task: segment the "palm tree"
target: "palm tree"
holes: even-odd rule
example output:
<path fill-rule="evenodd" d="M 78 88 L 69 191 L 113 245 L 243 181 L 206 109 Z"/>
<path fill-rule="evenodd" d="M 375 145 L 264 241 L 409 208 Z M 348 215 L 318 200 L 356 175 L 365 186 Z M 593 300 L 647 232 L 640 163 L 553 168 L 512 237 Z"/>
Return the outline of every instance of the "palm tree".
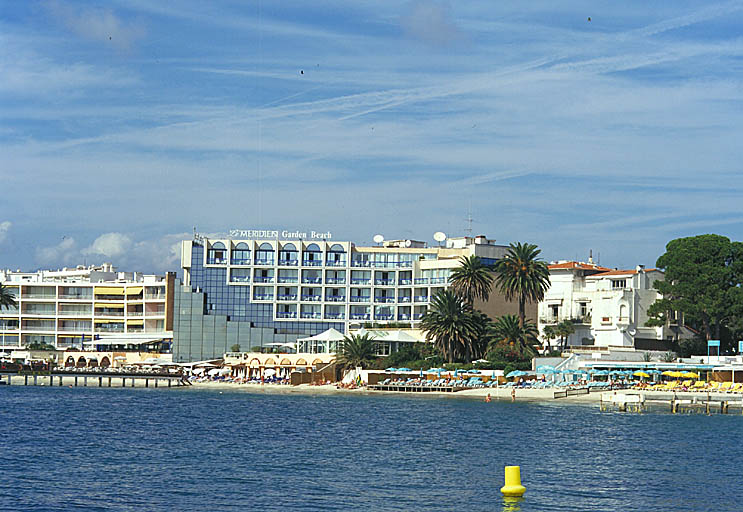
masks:
<path fill-rule="evenodd" d="M 561 342 L 562 350 L 565 350 L 567 347 L 567 340 L 571 334 L 575 333 L 575 327 L 573 323 L 569 320 L 564 320 L 555 326 L 555 333 L 561 338 Z"/>
<path fill-rule="evenodd" d="M 376 359 L 373 340 L 368 333 L 361 335 L 354 335 L 346 336 L 342 342 L 341 350 L 336 359 L 336 363 L 341 369 L 350 368 L 362 367 L 369 364 Z"/>
<path fill-rule="evenodd" d="M 479 298 L 484 301 L 487 301 L 491 290 L 493 278 L 491 269 L 483 264 L 478 256 L 473 255 L 460 257 L 460 266 L 454 269 L 450 276 L 449 281 L 454 292 L 465 299 L 471 306 L 474 302 L 474 298 Z"/>
<path fill-rule="evenodd" d="M 517 297 L 519 304 L 519 325 L 525 327 L 525 302 L 538 302 L 543 300 L 545 292 L 550 288 L 549 270 L 546 263 L 537 257 L 541 252 L 536 245 L 518 242 L 515 246 L 512 242 L 504 258 L 498 261 L 495 268 L 496 274 L 495 280 L 507 300 L 511 301 Z"/>
<path fill-rule="evenodd" d="M 493 339 L 491 343 L 501 343 L 509 345 L 512 344 L 519 348 L 522 354 L 535 355 L 534 344 L 538 344 L 538 330 L 535 324 L 530 321 L 526 321 L 522 328 L 520 324 L 519 319 L 516 315 L 502 315 L 494 324 L 492 328 L 492 333 Z"/>
<path fill-rule="evenodd" d="M 550 325 L 546 325 L 543 330 L 543 338 L 545 339 L 546 343 L 545 349 L 545 353 L 548 353 L 551 349 L 551 340 L 559 337 L 560 336 L 557 331 L 556 326 Z"/>
<path fill-rule="evenodd" d="M 9 289 L 0 282 L 0 310 L 4 308 L 10 309 L 16 307 L 17 303 L 14 294 L 10 293 Z"/>
<path fill-rule="evenodd" d="M 474 351 L 472 344 L 477 342 L 479 332 L 478 327 L 478 318 L 473 313 L 471 306 L 462 298 L 449 289 L 444 289 L 435 295 L 421 321 L 421 328 L 425 333 L 426 341 L 433 341 L 435 345 L 444 355 L 450 364 L 458 360 L 465 360 L 471 357 Z"/>

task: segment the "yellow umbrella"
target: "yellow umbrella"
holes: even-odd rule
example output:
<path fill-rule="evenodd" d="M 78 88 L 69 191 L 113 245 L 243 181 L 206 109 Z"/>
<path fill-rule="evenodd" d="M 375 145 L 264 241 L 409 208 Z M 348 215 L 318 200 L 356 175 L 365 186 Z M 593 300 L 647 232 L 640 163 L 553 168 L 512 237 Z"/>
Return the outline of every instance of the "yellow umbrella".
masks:
<path fill-rule="evenodd" d="M 662 372 L 662 375 L 676 378 L 679 378 L 683 376 L 682 372 L 674 371 L 669 371 L 671 370 Z"/>
<path fill-rule="evenodd" d="M 635 376 L 637 376 L 643 378 L 650 378 L 650 375 L 645 372 L 641 371 L 637 371 L 632 374 Z"/>
<path fill-rule="evenodd" d="M 683 377 L 697 379 L 699 378 L 699 375 L 695 372 L 682 372 L 681 376 Z"/>

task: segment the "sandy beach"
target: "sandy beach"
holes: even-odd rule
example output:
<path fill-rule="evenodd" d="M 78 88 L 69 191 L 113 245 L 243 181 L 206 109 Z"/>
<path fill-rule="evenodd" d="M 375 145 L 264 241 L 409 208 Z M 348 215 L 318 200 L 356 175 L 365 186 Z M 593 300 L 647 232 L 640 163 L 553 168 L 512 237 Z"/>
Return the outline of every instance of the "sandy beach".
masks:
<path fill-rule="evenodd" d="M 434 392 L 416 393 L 393 391 L 380 391 L 363 388 L 352 389 L 338 388 L 335 384 L 323 385 L 312 385 L 306 384 L 295 386 L 275 384 L 243 384 L 224 382 L 193 382 L 192 388 L 231 391 L 240 391 L 256 393 L 275 393 L 321 395 L 336 394 L 357 394 L 403 396 L 420 396 L 482 400 L 489 394 L 492 400 L 505 401 L 511 401 L 511 388 L 478 388 L 466 389 L 452 393 L 448 392 Z M 587 403 L 597 403 L 601 401 L 601 393 L 592 393 L 555 399 L 553 389 L 516 389 L 516 401 L 542 402 Z"/>

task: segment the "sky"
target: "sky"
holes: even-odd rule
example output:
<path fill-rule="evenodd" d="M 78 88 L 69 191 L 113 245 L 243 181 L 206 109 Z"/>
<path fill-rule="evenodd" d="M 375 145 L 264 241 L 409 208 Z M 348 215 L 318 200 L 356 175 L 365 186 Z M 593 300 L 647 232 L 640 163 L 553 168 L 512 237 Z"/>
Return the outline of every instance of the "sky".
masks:
<path fill-rule="evenodd" d="M 653 266 L 670 239 L 710 232 L 743 240 L 743 1 L 714 2 L 662 1 L 439 1 L 192 1 L 110 0 L 106 2 L 0 0 L 0 268 L 31 270 L 110 262 L 122 270 L 163 273 L 180 270 L 180 242 L 198 233 L 215 236 L 235 228 L 331 231 L 333 238 L 370 246 L 375 233 L 390 239 L 417 239 L 433 244 L 434 231 L 456 236 L 484 234 L 500 243 L 525 242 L 538 244 L 546 261 L 587 259 L 590 249 L 603 266 L 626 268 Z"/>

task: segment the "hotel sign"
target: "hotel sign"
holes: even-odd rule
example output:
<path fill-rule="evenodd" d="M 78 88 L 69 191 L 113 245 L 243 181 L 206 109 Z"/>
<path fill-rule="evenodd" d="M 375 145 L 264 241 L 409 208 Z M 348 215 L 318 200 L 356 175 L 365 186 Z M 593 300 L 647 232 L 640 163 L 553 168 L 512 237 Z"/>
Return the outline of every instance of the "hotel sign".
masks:
<path fill-rule="evenodd" d="M 308 240 L 312 239 L 319 240 L 328 240 L 332 239 L 332 233 L 328 231 L 282 230 L 248 229 L 230 229 L 229 234 L 230 238 L 255 239 L 273 239 L 277 238 L 288 239 L 297 239 Z"/>

